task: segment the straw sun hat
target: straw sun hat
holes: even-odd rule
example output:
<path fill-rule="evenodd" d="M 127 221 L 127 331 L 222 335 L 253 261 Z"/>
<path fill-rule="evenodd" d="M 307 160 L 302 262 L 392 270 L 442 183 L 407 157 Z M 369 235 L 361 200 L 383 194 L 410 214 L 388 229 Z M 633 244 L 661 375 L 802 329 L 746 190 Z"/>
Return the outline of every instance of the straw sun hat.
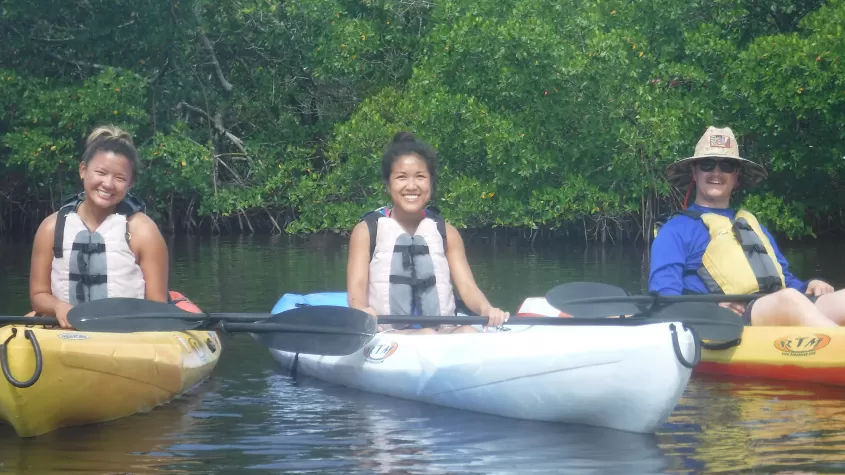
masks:
<path fill-rule="evenodd" d="M 695 147 L 693 156 L 681 159 L 667 167 L 666 172 L 668 179 L 672 185 L 680 188 L 688 186 L 691 181 L 691 166 L 697 160 L 707 158 L 733 159 L 739 162 L 741 171 L 739 176 L 740 184 L 747 186 L 757 185 L 767 177 L 765 169 L 760 165 L 739 156 L 738 146 L 734 134 L 730 128 L 716 128 L 710 125 Z"/>

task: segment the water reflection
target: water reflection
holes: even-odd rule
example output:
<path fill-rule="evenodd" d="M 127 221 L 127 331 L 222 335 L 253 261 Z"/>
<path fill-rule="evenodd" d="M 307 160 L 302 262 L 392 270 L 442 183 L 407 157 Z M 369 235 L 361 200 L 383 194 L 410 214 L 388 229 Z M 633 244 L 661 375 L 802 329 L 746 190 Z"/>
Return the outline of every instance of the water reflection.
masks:
<path fill-rule="evenodd" d="M 311 421 L 315 447 L 345 448 L 340 464 L 344 473 L 475 473 L 484 474 L 507 473 L 662 473 L 667 464 L 654 436 L 590 427 L 514 420 L 446 408 L 357 391 L 307 378 L 291 379 L 283 374 L 272 378 L 271 391 L 278 399 L 267 425 L 278 427 L 277 433 L 259 439 L 251 438 L 251 442 L 271 446 L 289 446 L 290 428 L 289 417 L 294 412 L 299 418 L 302 433 L 298 439 L 300 445 Z M 297 458 L 281 450 L 259 467 L 277 470 L 295 470 L 314 469 L 313 461 L 307 463 L 302 457 L 307 450 L 303 448 Z"/>
<path fill-rule="evenodd" d="M 714 473 L 753 470 L 759 473 L 769 473 L 790 469 L 809 471 L 841 472 L 845 469 L 845 388 L 799 383 L 756 381 L 743 381 L 724 377 L 696 375 L 666 426 L 658 435 L 660 446 L 669 455 L 683 458 L 687 467 L 701 469 Z"/>
<path fill-rule="evenodd" d="M 204 394 L 191 391 L 167 405 L 117 421 L 61 429 L 33 438 L 20 439 L 9 425 L 0 425 L 0 461 L 3 473 L 54 473 L 60 471 L 70 471 L 76 473 L 91 473 L 95 468 L 98 473 L 148 473 L 170 467 L 192 465 L 200 462 L 169 450 L 167 446 L 177 439 L 200 437 L 210 430 L 209 420 L 194 417 L 190 413 L 204 404 Z"/>

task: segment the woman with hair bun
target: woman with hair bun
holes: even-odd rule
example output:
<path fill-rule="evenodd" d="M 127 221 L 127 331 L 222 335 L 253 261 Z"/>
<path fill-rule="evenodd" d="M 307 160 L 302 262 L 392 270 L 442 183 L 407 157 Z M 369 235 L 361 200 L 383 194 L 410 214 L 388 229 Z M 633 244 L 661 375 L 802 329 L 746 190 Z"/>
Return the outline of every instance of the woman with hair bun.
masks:
<path fill-rule="evenodd" d="M 475 313 L 489 317 L 488 326 L 499 326 L 508 319 L 509 314 L 491 305 L 476 283 L 467 260 L 461 236 L 453 226 L 444 222 L 435 209 L 426 207 L 434 194 L 436 186 L 436 152 L 409 132 L 398 132 L 382 156 L 381 167 L 382 180 L 390 194 L 392 205 L 367 213 L 353 230 L 350 238 L 347 274 L 348 305 L 376 316 L 387 315 L 455 316 L 456 302 L 453 285 L 468 308 Z M 476 332 L 472 326 L 440 326 L 420 328 L 416 325 L 397 327 L 380 324 L 380 329 L 406 333 L 434 334 Z"/>
<path fill-rule="evenodd" d="M 117 127 L 103 126 L 95 129 L 89 134 L 78 171 L 84 190 L 57 211 L 43 220 L 35 236 L 32 253 L 30 280 L 30 299 L 34 314 L 55 315 L 62 328 L 71 328 L 66 317 L 70 309 L 80 303 L 112 297 L 126 297 L 168 302 L 168 251 L 163 237 L 155 223 L 144 213 L 145 207 L 142 202 L 128 193 L 139 172 L 138 153 L 130 135 Z"/>

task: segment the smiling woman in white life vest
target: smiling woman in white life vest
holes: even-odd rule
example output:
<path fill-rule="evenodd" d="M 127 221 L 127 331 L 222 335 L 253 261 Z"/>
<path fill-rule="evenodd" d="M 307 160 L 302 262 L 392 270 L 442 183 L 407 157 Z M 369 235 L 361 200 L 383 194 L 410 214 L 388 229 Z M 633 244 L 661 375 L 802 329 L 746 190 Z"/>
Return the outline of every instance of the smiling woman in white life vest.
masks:
<path fill-rule="evenodd" d="M 105 126 L 94 129 L 88 137 L 79 170 L 83 191 L 75 198 L 67 202 L 56 212 L 44 219 L 35 235 L 32 253 L 30 279 L 30 298 L 35 314 L 55 315 L 63 328 L 70 328 L 66 314 L 76 304 L 111 297 L 126 297 L 168 302 L 168 250 L 158 227 L 144 212 L 144 204 L 127 193 L 138 174 L 138 153 L 128 133 L 116 127 Z"/>
<path fill-rule="evenodd" d="M 381 169 L 383 182 L 390 193 L 392 206 L 367 213 L 353 230 L 350 238 L 347 274 L 348 306 L 366 311 L 374 316 L 386 315 L 454 316 L 457 312 L 453 283 L 466 306 L 474 313 L 488 317 L 488 326 L 500 326 L 510 314 L 492 306 L 477 285 L 468 263 L 462 238 L 453 226 L 444 222 L 435 209 L 427 208 L 436 187 L 436 153 L 429 145 L 418 141 L 411 133 L 398 132 L 382 157 Z M 399 328 L 380 324 L 382 329 L 406 333 L 460 333 L 477 331 L 471 326 L 439 326 L 432 328 L 417 328 L 413 325 Z"/>
<path fill-rule="evenodd" d="M 740 186 L 756 185 L 766 177 L 765 171 L 760 165 L 740 157 L 735 137 L 730 128 L 709 127 L 696 146 L 694 155 L 675 162 L 667 168 L 667 174 L 674 187 L 696 187 L 695 203 L 676 214 L 660 227 L 652 244 L 649 283 L 649 290 L 664 295 L 678 295 L 688 293 L 746 294 L 759 293 L 769 294 L 748 303 L 726 302 L 721 304 L 741 315 L 747 325 L 764 326 L 801 326 L 818 327 L 837 326 L 845 320 L 845 289 L 835 292 L 832 286 L 820 280 L 803 281 L 791 274 L 786 261 L 768 230 L 747 210 L 734 211 L 730 207 L 731 193 Z"/>

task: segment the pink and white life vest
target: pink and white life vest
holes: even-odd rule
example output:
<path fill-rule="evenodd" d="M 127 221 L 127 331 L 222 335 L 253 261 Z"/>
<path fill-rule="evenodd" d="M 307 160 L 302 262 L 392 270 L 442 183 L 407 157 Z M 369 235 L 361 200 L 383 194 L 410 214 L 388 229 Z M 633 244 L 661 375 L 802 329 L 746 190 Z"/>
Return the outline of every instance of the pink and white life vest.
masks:
<path fill-rule="evenodd" d="M 51 288 L 53 296 L 72 305 L 95 300 L 113 297 L 145 298 L 145 280 L 135 255 L 129 246 L 128 217 L 137 210 L 123 201 L 115 214 L 110 215 L 94 232 L 90 231 L 75 211 L 82 199 L 76 199 L 68 203 L 60 209 L 57 218 L 54 242 L 54 254 L 51 273 Z"/>
<path fill-rule="evenodd" d="M 365 215 L 364 220 L 368 223 L 371 241 L 371 259 L 369 267 L 368 304 L 376 310 L 379 315 L 403 315 L 452 316 L 456 314 L 456 305 L 450 271 L 446 255 L 445 224 L 437 213 L 427 209 L 426 216 L 419 224 L 413 236 L 409 234 L 389 215 L 389 210 L 384 208 Z"/>

